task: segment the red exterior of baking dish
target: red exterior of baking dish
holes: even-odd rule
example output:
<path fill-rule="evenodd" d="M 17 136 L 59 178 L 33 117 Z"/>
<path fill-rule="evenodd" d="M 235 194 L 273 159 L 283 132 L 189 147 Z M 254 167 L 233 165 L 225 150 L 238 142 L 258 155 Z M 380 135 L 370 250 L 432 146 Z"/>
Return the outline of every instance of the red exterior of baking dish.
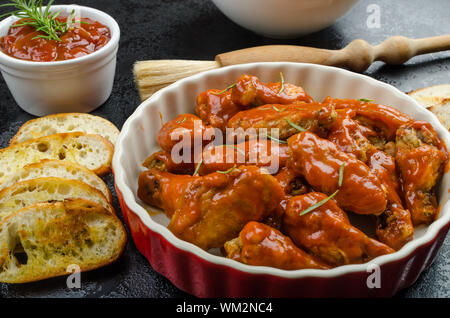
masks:
<path fill-rule="evenodd" d="M 420 246 L 405 258 L 384 264 L 380 266 L 381 279 L 380 288 L 367 288 L 367 279 L 373 272 L 357 272 L 335 277 L 319 278 L 320 277 L 286 278 L 272 275 L 247 273 L 224 265 L 209 262 L 192 253 L 179 249 L 167 241 L 164 237 L 148 228 L 141 220 L 126 204 L 120 191 L 116 186 L 117 193 L 124 218 L 131 231 L 133 239 L 138 249 L 148 260 L 153 268 L 168 279 L 181 290 L 199 297 L 390 297 L 402 289 L 412 285 L 417 279 L 422 271 L 431 265 L 449 230 L 450 223 L 446 224 L 430 242 Z"/>

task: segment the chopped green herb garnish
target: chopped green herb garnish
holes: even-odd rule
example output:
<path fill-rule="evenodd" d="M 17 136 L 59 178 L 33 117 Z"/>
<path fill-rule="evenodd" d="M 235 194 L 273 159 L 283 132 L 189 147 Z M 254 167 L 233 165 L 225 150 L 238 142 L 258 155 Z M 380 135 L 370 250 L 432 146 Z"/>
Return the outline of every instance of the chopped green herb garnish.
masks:
<path fill-rule="evenodd" d="M 217 172 L 223 174 L 227 174 L 231 172 L 235 169 L 236 169 L 237 165 L 235 163 L 234 166 L 228 170 L 226 171 L 219 171 L 219 170 L 215 172 Z"/>
<path fill-rule="evenodd" d="M 374 100 L 362 98 L 360 99 L 358 99 L 358 101 L 367 102 L 373 102 Z"/>
<path fill-rule="evenodd" d="M 343 182 L 343 177 L 345 165 L 345 163 L 344 163 L 340 166 L 339 173 L 339 177 L 338 186 L 341 187 Z"/>
<path fill-rule="evenodd" d="M 236 86 L 237 84 L 238 83 L 234 83 L 223 90 L 219 92 L 215 93 L 217 92 L 212 92 L 212 94 L 216 95 L 220 95 L 226 92 L 230 89 Z"/>
<path fill-rule="evenodd" d="M 305 132 L 308 131 L 308 130 L 298 125 L 297 125 L 291 121 L 287 118 L 284 118 L 289 125 L 301 132 Z"/>
<path fill-rule="evenodd" d="M 228 145 L 226 144 L 223 146 L 233 148 L 235 149 L 243 155 L 245 156 L 245 152 L 241 149 L 234 145 Z"/>
<path fill-rule="evenodd" d="M 304 215 L 312 211 L 321 206 L 327 202 L 335 196 L 339 191 L 339 189 L 332 194 L 326 198 L 311 206 L 305 210 L 300 213 L 300 216 Z"/>
<path fill-rule="evenodd" d="M 197 165 L 197 166 L 193 175 L 194 176 L 198 174 L 201 164 L 202 166 L 203 160 L 202 158 Z"/>
<path fill-rule="evenodd" d="M 286 111 L 285 110 L 289 107 L 282 108 L 284 109 L 279 109 L 274 105 L 272 105 L 272 108 L 278 112 Z"/>
<path fill-rule="evenodd" d="M 185 122 L 186 121 L 186 117 L 184 117 L 182 121 L 175 121 L 180 124 Z"/>
<path fill-rule="evenodd" d="M 270 107 L 259 108 L 262 110 L 266 110 L 273 109 L 278 112 L 286 111 L 285 110 L 289 107 L 286 107 L 282 109 L 277 108 L 275 105 L 273 105 Z"/>
<path fill-rule="evenodd" d="M 334 197 L 339 191 L 339 189 L 338 188 L 335 192 L 326 198 L 311 206 L 305 210 L 300 213 L 300 217 L 301 216 L 309 212 L 310 212 L 324 204 Z M 344 173 L 345 163 L 343 163 L 340 167 L 339 171 L 339 175 L 338 186 L 341 187 L 343 182 L 343 177 Z"/>
<path fill-rule="evenodd" d="M 280 94 L 284 91 L 285 86 L 284 77 L 282 72 L 280 72 L 281 82 L 281 87 L 279 92 L 277 93 Z"/>
<path fill-rule="evenodd" d="M 279 143 L 286 144 L 287 144 L 287 141 L 281 140 L 271 136 L 267 134 L 266 136 L 270 139 Z"/>

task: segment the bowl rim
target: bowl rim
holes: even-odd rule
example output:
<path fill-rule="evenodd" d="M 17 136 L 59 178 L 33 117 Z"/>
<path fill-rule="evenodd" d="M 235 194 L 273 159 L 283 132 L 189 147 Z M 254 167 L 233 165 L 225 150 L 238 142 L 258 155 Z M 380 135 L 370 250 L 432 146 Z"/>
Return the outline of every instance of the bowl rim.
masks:
<path fill-rule="evenodd" d="M 6 65 L 12 67 L 26 68 L 30 70 L 34 67 L 40 68 L 54 66 L 69 66 L 91 60 L 102 55 L 106 55 L 111 51 L 113 51 L 115 46 L 117 46 L 120 38 L 120 28 L 116 20 L 108 14 L 100 10 L 94 8 L 72 4 L 68 4 L 64 5 L 53 5 L 50 7 L 54 10 L 75 7 L 80 8 L 81 11 L 89 12 L 102 17 L 108 22 L 101 22 L 111 30 L 111 38 L 107 44 L 99 49 L 89 54 L 83 56 L 68 60 L 44 62 L 24 60 L 12 57 L 6 54 L 0 49 L 0 64 Z M 18 20 L 18 18 L 14 16 L 10 16 L 0 21 L 0 31 L 5 25 L 9 25 Z"/>
<path fill-rule="evenodd" d="M 124 154 L 122 145 L 124 138 L 128 135 L 130 127 L 135 120 L 140 117 L 145 109 L 167 92 L 174 91 L 186 83 L 195 81 L 210 74 L 219 75 L 233 69 L 256 67 L 310 67 L 322 69 L 328 69 L 344 75 L 355 76 L 371 85 L 381 86 L 399 98 L 404 99 L 411 103 L 422 116 L 422 120 L 432 123 L 439 136 L 448 146 L 450 142 L 450 134 L 439 121 L 436 116 L 418 104 L 415 100 L 391 85 L 377 80 L 366 75 L 352 72 L 341 68 L 307 63 L 283 62 L 259 62 L 223 67 L 203 72 L 180 80 L 158 91 L 140 104 L 124 124 L 116 142 L 112 164 L 114 175 L 114 180 L 116 187 L 123 197 L 124 205 L 138 216 L 142 223 L 152 231 L 160 235 L 174 247 L 199 257 L 204 261 L 218 265 L 224 266 L 250 274 L 270 275 L 289 279 L 312 278 L 331 278 L 358 272 L 368 272 L 370 264 L 382 265 L 399 261 L 412 255 L 419 248 L 433 241 L 441 229 L 450 224 L 450 200 L 440 204 L 441 217 L 429 225 L 424 235 L 409 242 L 398 251 L 390 254 L 380 256 L 368 262 L 360 264 L 348 264 L 325 270 L 315 269 L 284 270 L 272 267 L 247 265 L 221 256 L 217 256 L 207 252 L 193 244 L 178 238 L 166 227 L 152 220 L 143 206 L 136 202 L 133 192 L 126 184 L 124 178 L 125 172 L 121 165 L 121 159 Z"/>

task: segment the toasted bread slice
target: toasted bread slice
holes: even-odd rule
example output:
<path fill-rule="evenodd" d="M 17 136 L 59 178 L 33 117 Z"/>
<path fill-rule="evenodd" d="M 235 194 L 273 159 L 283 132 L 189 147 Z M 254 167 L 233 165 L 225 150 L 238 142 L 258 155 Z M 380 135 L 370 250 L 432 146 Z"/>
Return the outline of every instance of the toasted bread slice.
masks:
<path fill-rule="evenodd" d="M 61 113 L 42 117 L 28 121 L 22 126 L 14 137 L 10 140 L 10 144 L 14 144 L 41 137 L 58 133 L 81 132 L 88 134 L 97 134 L 108 140 L 114 145 L 119 133 L 120 132 L 116 126 L 109 121 L 101 117 L 83 113 Z"/>
<path fill-rule="evenodd" d="M 103 193 L 81 181 L 64 179 L 55 177 L 48 177 L 44 178 L 37 178 L 16 183 L 0 191 L 0 221 L 16 211 L 25 207 L 39 202 L 56 201 L 62 201 L 71 198 L 83 198 L 100 205 L 107 210 L 114 214 L 114 211 L 111 205 L 103 194 Z"/>
<path fill-rule="evenodd" d="M 446 98 L 448 99 L 443 99 L 441 102 L 430 107 L 429 110 L 434 113 L 439 120 L 444 126 L 448 130 L 450 130 L 450 98 Z"/>
<path fill-rule="evenodd" d="M 426 108 L 428 108 L 434 105 L 441 104 L 444 99 L 450 99 L 450 84 L 442 84 L 444 85 L 439 85 L 422 88 L 412 91 L 407 94 L 417 100 L 420 104 Z"/>
<path fill-rule="evenodd" d="M 109 172 L 114 149 L 113 145 L 103 138 L 97 135 L 88 135 L 76 132 L 77 133 L 57 134 L 30 140 L 22 143 L 16 144 L 0 150 L 0 184 L 10 175 L 14 174 L 20 169 L 26 165 L 38 162 L 44 159 L 51 159 L 68 161 L 80 164 L 90 170 L 97 174 L 103 174 Z"/>
<path fill-rule="evenodd" d="M 37 163 L 33 163 L 25 166 L 16 173 L 7 177 L 0 185 L 0 191 L 14 184 L 15 183 L 37 178 L 51 177 L 55 177 L 72 180 L 79 180 L 101 191 L 110 203 L 112 202 L 112 198 L 111 193 L 104 181 L 93 172 L 82 166 L 71 162 L 45 159 Z"/>
<path fill-rule="evenodd" d="M 122 224 L 116 216 L 97 204 L 83 199 L 71 199 L 63 202 L 38 203 L 15 212 L 0 223 L 0 282 L 11 283 L 21 283 L 35 281 L 70 274 L 69 270 L 73 270 L 73 265 L 79 266 L 80 271 L 89 271 L 114 262 L 123 252 L 126 241 L 126 233 Z"/>

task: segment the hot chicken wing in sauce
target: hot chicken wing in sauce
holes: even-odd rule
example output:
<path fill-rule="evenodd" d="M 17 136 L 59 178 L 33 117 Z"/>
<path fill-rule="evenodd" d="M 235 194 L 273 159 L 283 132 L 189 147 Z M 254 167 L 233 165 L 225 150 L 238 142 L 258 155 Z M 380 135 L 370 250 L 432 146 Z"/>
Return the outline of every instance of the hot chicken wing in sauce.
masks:
<path fill-rule="evenodd" d="M 360 214 L 373 214 L 378 215 L 384 211 L 387 203 L 385 190 L 384 190 L 380 181 L 370 170 L 364 163 L 352 156 L 340 150 L 333 142 L 323 139 L 312 133 L 306 132 L 302 132 L 289 138 L 288 142 L 291 153 L 288 165 L 292 170 L 305 177 L 306 181 L 317 191 L 330 195 L 336 191 L 339 190 L 335 198 L 341 208 Z M 340 170 L 343 170 L 342 186 L 339 186 Z"/>
<path fill-rule="evenodd" d="M 256 76 L 246 75 L 242 75 L 237 81 L 235 86 L 231 91 L 231 97 L 233 102 L 240 105 L 252 107 L 268 104 L 285 104 L 283 105 L 309 103 L 314 101 L 309 95 L 307 95 L 303 88 L 292 84 L 282 82 L 268 83 L 263 83 Z"/>
<path fill-rule="evenodd" d="M 226 174 L 217 172 L 204 176 L 195 176 L 175 175 L 155 169 L 151 169 L 142 173 L 139 179 L 139 197 L 148 204 L 163 208 L 170 219 L 169 229 L 177 236 L 206 250 L 211 248 L 222 247 L 225 242 L 236 237 L 247 222 L 252 221 L 261 221 L 277 213 L 278 206 L 284 194 L 283 190 L 274 177 L 255 166 L 241 166 Z"/>
<path fill-rule="evenodd" d="M 403 125 L 397 130 L 396 139 L 396 151 L 395 156 L 399 170 L 400 176 L 406 207 L 410 210 L 414 225 L 429 224 L 434 221 L 437 216 L 438 211 L 437 200 L 435 192 L 435 187 L 441 176 L 448 158 L 443 142 L 438 138 L 436 133 L 429 123 L 419 121 L 409 124 Z"/>
<path fill-rule="evenodd" d="M 291 239 L 272 227 L 258 222 L 249 222 L 244 227 L 240 233 L 238 238 L 232 240 L 225 243 L 224 247 L 227 257 L 249 265 L 268 266 L 282 269 L 291 270 L 307 268 L 325 269 L 330 268 L 322 262 L 316 259 L 302 250 L 293 243 Z"/>
<path fill-rule="evenodd" d="M 394 250 L 382 243 L 370 238 L 356 228 L 352 226 L 345 212 L 338 206 L 334 200 L 330 200 L 312 211 L 303 215 L 301 213 L 315 204 L 327 198 L 327 195 L 317 192 L 312 192 L 301 196 L 294 197 L 289 201 L 284 219 L 284 227 L 287 233 L 296 244 L 329 264 L 336 266 L 355 263 L 364 263 L 378 256 L 394 252 Z"/>

